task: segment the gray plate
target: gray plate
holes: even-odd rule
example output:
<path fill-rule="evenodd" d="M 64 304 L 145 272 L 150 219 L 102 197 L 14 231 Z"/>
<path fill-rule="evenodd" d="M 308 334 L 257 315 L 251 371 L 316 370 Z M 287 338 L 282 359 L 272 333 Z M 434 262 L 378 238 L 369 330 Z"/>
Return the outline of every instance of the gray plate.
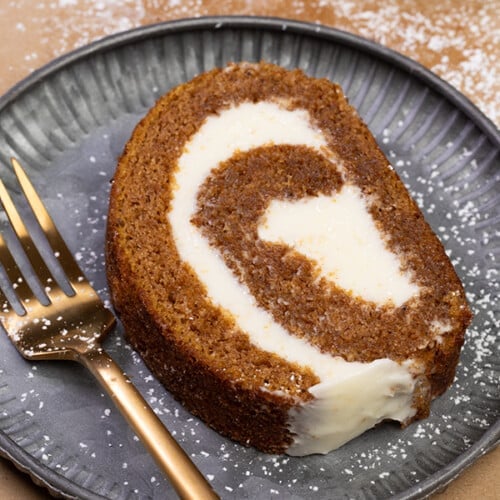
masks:
<path fill-rule="evenodd" d="M 224 498 L 418 498 L 442 487 L 499 440 L 499 335 L 500 203 L 499 134 L 495 127 L 464 97 L 416 63 L 371 42 L 321 26 L 274 19 L 242 18 L 207 18 L 156 25 L 113 36 L 61 58 L 24 80 L 0 100 L 0 174 L 15 191 L 12 174 L 7 166 L 8 156 L 17 156 L 27 168 L 74 253 L 102 296 L 107 297 L 103 252 L 109 183 L 118 157 L 135 124 L 162 93 L 200 72 L 230 61 L 266 59 L 289 68 L 300 67 L 311 75 L 327 77 L 340 83 L 369 126 L 446 247 L 466 287 L 476 317 L 468 332 L 454 386 L 433 404 L 431 417 L 402 430 L 393 424 L 382 425 L 328 455 L 299 458 L 269 456 L 225 440 L 183 410 L 151 376 L 138 356 L 125 345 L 120 329 L 110 336 L 105 346 L 129 374 L 169 428 Z M 55 493 L 77 498 L 165 498 L 172 490 L 125 422 L 88 373 L 75 364 L 56 362 L 29 363 L 20 358 L 5 336 L 0 334 L 0 447 L 3 453 Z"/>

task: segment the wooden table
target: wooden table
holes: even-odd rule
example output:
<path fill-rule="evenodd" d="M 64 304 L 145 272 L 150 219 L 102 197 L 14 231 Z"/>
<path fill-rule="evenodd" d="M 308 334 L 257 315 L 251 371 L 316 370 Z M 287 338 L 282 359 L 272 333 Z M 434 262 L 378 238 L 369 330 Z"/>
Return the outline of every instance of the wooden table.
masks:
<path fill-rule="evenodd" d="M 56 57 L 104 36 L 134 27 L 162 21 L 194 16 L 234 14 L 276 16 L 321 23 L 361 35 L 390 47 L 420 62 L 454 86 L 471 100 L 498 126 L 500 122 L 500 67 L 498 60 L 500 41 L 500 0 L 441 0 L 437 2 L 426 0 L 245 0 L 18 0 L 14 1 L 2 0 L 0 4 L 0 95 L 31 72 L 49 62 Z M 442 493 L 434 496 L 438 499 L 500 499 L 500 448 L 479 459 Z M 5 500 L 27 500 L 48 498 L 47 493 L 33 484 L 28 476 L 20 473 L 6 460 L 0 459 L 0 497 Z"/>

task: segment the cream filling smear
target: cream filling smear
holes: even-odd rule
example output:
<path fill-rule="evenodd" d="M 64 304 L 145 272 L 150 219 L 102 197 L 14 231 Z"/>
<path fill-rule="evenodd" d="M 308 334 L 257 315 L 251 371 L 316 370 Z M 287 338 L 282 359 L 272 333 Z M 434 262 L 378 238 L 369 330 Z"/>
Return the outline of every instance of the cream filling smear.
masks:
<path fill-rule="evenodd" d="M 307 110 L 287 110 L 272 102 L 258 102 L 234 106 L 208 118 L 187 144 L 179 160 L 175 178 L 176 187 L 168 217 L 179 254 L 182 260 L 190 265 L 204 285 L 211 300 L 230 314 L 241 329 L 248 334 L 253 344 L 266 351 L 275 353 L 287 360 L 311 368 L 321 381 L 309 390 L 316 398 L 310 403 L 292 410 L 289 415 L 289 429 L 297 436 L 287 453 L 297 455 L 329 452 L 386 418 L 404 421 L 413 416 L 412 399 L 415 384 L 410 367 L 411 363 L 400 364 L 388 359 L 382 359 L 369 363 L 347 362 L 341 358 L 322 353 L 314 346 L 288 333 L 267 311 L 260 308 L 248 288 L 235 277 L 219 253 L 190 221 L 197 209 L 197 192 L 212 170 L 239 151 L 244 152 L 261 146 L 282 144 L 307 146 L 322 154 L 321 149 L 327 146 L 324 136 L 312 127 Z M 291 245 L 298 251 L 297 243 L 292 241 Z"/>

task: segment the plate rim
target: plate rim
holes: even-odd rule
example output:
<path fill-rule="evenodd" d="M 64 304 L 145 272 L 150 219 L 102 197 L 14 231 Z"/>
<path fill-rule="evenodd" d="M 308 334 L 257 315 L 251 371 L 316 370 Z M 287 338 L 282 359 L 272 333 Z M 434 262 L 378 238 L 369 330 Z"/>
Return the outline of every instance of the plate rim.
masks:
<path fill-rule="evenodd" d="M 225 15 L 217 16 L 190 17 L 174 20 L 154 23 L 107 35 L 55 58 L 26 76 L 0 96 L 0 111 L 33 85 L 56 73 L 65 66 L 72 64 L 96 53 L 154 37 L 176 32 L 211 29 L 216 30 L 227 28 L 233 29 L 244 28 L 258 28 L 284 32 L 289 31 L 323 39 L 331 40 L 376 56 L 409 73 L 447 99 L 465 114 L 485 133 L 495 146 L 500 148 L 500 130 L 491 119 L 478 108 L 470 99 L 449 83 L 417 61 L 407 56 L 377 42 L 347 31 L 317 23 L 270 16 Z"/>
<path fill-rule="evenodd" d="M 500 150 L 500 130 L 468 97 L 420 63 L 398 52 L 379 43 L 349 32 L 321 24 L 278 17 L 260 16 L 223 15 L 180 19 L 160 22 L 137 27 L 105 36 L 56 58 L 34 71 L 7 90 L 0 98 L 0 113 L 22 95 L 63 69 L 101 52 L 117 49 L 122 46 L 161 36 L 189 31 L 232 29 L 252 29 L 295 33 L 344 45 L 374 56 L 406 72 L 436 92 L 468 117 L 492 143 L 496 148 Z M 0 430 L 0 455 L 14 463 L 16 467 L 30 476 L 34 483 L 45 488 L 57 496 L 69 498 L 81 498 L 83 492 L 86 498 L 98 499 L 102 497 L 82 487 L 39 462 Z M 422 498 L 443 489 L 479 458 L 496 447 L 500 442 L 500 418 L 475 443 L 446 466 L 405 491 L 393 497 L 402 500 Z"/>

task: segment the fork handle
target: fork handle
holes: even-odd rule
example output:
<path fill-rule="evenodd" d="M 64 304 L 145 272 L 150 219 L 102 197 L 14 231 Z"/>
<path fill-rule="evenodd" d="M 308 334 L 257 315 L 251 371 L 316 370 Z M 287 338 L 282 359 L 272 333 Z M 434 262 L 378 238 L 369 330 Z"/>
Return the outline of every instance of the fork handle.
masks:
<path fill-rule="evenodd" d="M 95 376 L 111 397 L 118 408 L 128 421 L 151 454 L 170 480 L 175 490 L 182 499 L 196 500 L 215 499 L 219 498 L 204 477 L 184 451 L 172 436 L 118 365 L 101 347 L 79 355 L 79 361 Z"/>

